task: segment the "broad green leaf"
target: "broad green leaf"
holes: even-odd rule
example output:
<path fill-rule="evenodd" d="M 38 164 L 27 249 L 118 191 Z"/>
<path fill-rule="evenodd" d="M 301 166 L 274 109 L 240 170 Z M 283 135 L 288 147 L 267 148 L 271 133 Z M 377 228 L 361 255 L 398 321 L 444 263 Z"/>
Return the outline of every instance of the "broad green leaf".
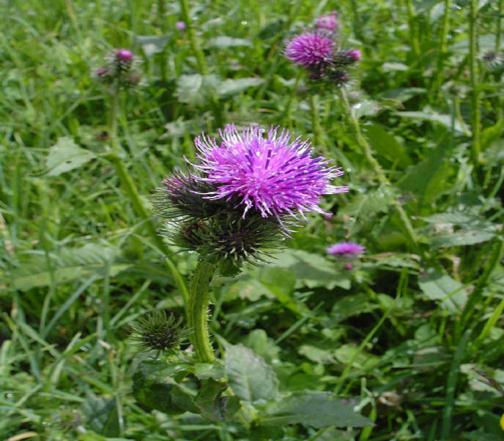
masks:
<path fill-rule="evenodd" d="M 227 389 L 227 384 L 211 380 L 207 380 L 200 387 L 195 402 L 203 417 L 207 418 L 211 421 L 224 421 L 238 411 L 239 406 L 238 397 L 233 397 L 223 396 L 223 392 Z"/>
<path fill-rule="evenodd" d="M 252 45 L 250 40 L 238 38 L 235 38 L 227 36 L 217 36 L 219 37 L 212 38 L 207 42 L 207 46 L 211 48 L 216 48 L 249 47 Z"/>
<path fill-rule="evenodd" d="M 296 281 L 295 274 L 290 270 L 268 266 L 269 267 L 262 268 L 259 273 L 259 280 L 262 285 L 267 288 L 270 293 L 285 307 L 290 310 L 299 315 L 305 315 L 309 313 L 309 311 L 304 304 L 297 302 L 293 297 Z"/>
<path fill-rule="evenodd" d="M 353 409 L 354 405 L 351 400 L 338 399 L 335 395 L 329 392 L 309 391 L 296 393 L 283 399 L 275 403 L 267 409 L 267 414 L 262 420 L 262 424 L 271 425 L 298 424 L 302 424 L 309 427 L 320 428 L 332 426 L 341 427 L 363 427 L 372 425 L 371 421 L 357 413 Z"/>
<path fill-rule="evenodd" d="M 426 273 L 419 278 L 419 286 L 426 297 L 430 300 L 440 302 L 441 307 L 450 313 L 455 314 L 460 312 L 467 300 L 467 292 L 464 286 L 459 282 L 455 280 L 448 275 L 434 268 L 429 268 Z"/>
<path fill-rule="evenodd" d="M 429 205 L 436 201 L 447 189 L 446 182 L 453 172 L 453 168 L 449 159 L 447 152 L 440 148 L 436 148 L 426 159 L 416 165 L 409 168 L 401 180 L 398 185 L 403 191 L 415 194 L 420 201 L 422 205 Z"/>
<path fill-rule="evenodd" d="M 80 148 L 70 137 L 61 137 L 56 144 L 50 147 L 46 163 L 47 172 L 48 176 L 57 176 L 80 167 L 95 158 L 96 156 L 93 152 Z"/>
<path fill-rule="evenodd" d="M 194 403 L 196 393 L 189 384 L 179 383 L 189 371 L 189 366 L 183 365 L 169 364 L 163 361 L 150 360 L 141 362 L 133 376 L 133 393 L 137 401 L 145 408 L 149 410 L 155 409 L 168 414 L 176 414 L 186 411 L 197 412 L 198 410 Z"/>
<path fill-rule="evenodd" d="M 364 131 L 376 152 L 395 163 L 397 161 L 400 165 L 405 166 L 409 165 L 411 162 L 409 157 L 406 152 L 406 150 L 403 145 L 401 145 L 391 133 L 381 126 L 377 124 L 373 124 L 364 127 Z"/>
<path fill-rule="evenodd" d="M 120 427 L 117 403 L 115 399 L 104 399 L 92 396 L 90 396 L 83 405 L 83 410 L 86 415 L 86 420 L 92 430 L 102 435 L 109 437 L 120 435 Z"/>
<path fill-rule="evenodd" d="M 266 362 L 270 363 L 276 360 L 278 360 L 279 356 L 280 348 L 271 340 L 263 329 L 255 329 L 249 334 L 244 342 L 245 345 L 253 350 L 257 354 L 264 358 Z"/>
<path fill-rule="evenodd" d="M 296 285 L 301 287 L 305 286 L 309 288 L 324 287 L 331 289 L 337 286 L 346 289 L 350 289 L 350 279 L 348 273 L 337 271 L 337 266 L 331 261 L 319 255 L 300 250 L 293 250 L 291 249 L 275 255 L 276 259 L 272 263 L 274 266 L 288 269 L 296 276 Z"/>
<path fill-rule="evenodd" d="M 169 35 L 165 35 L 161 36 L 135 36 L 136 42 L 141 46 L 143 51 L 147 57 L 151 57 L 157 53 L 162 52 L 165 47 L 170 39 Z"/>
<path fill-rule="evenodd" d="M 412 111 L 396 112 L 400 117 L 405 118 L 417 120 L 430 121 L 442 125 L 448 129 L 451 129 L 453 124 L 453 129 L 461 134 L 468 136 L 470 133 L 469 129 L 463 121 L 457 119 L 453 120 L 451 116 L 446 114 L 441 114 L 433 110 L 429 109 L 425 109 L 424 111 Z"/>
<path fill-rule="evenodd" d="M 177 79 L 176 95 L 179 102 L 194 105 L 200 105 L 206 102 L 209 98 L 217 89 L 220 83 L 220 81 L 218 77 L 214 75 L 203 76 L 199 74 L 194 74 L 190 75 L 182 75 Z"/>
<path fill-rule="evenodd" d="M 93 273 L 105 275 L 105 269 L 108 269 L 109 275 L 114 276 L 127 269 L 131 265 L 127 264 L 114 264 L 112 263 L 117 254 L 118 250 L 105 244 L 98 244 L 88 243 L 82 247 L 76 248 L 64 248 L 57 253 L 53 253 L 49 255 L 52 267 L 52 275 L 49 267 L 48 267 L 46 258 L 41 256 L 33 256 L 28 260 L 24 262 L 22 266 L 13 271 L 12 276 L 13 288 L 25 291 L 33 288 L 47 286 L 52 283 L 57 284 L 61 284 L 66 283 L 86 277 Z"/>
<path fill-rule="evenodd" d="M 278 393 L 278 380 L 274 371 L 262 358 L 249 349 L 242 345 L 229 345 L 226 347 L 225 366 L 227 375 L 229 380 L 229 384 L 235 394 L 243 400 L 253 402 L 260 400 L 268 400 L 275 399 Z"/>
<path fill-rule="evenodd" d="M 435 214 L 424 219 L 431 224 L 434 231 L 431 243 L 433 247 L 438 248 L 457 246 L 466 246 L 488 241 L 496 237 L 496 235 L 501 228 L 501 226 L 490 222 L 483 217 L 470 213 L 466 213 L 457 211 Z"/>
<path fill-rule="evenodd" d="M 217 91 L 219 95 L 223 97 L 237 94 L 250 88 L 258 86 L 262 84 L 264 80 L 260 78 L 241 78 L 239 79 L 228 79 L 221 82 L 218 86 Z"/>

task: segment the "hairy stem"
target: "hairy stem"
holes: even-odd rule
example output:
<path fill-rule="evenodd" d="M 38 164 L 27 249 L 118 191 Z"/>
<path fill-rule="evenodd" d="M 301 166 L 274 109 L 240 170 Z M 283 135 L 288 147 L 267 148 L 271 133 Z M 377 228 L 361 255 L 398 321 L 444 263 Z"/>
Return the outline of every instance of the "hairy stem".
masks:
<path fill-rule="evenodd" d="M 362 133 L 359 123 L 352 110 L 345 92 L 343 88 L 339 88 L 338 91 L 346 121 L 351 132 L 361 150 L 362 153 L 373 170 L 381 185 L 390 187 L 391 183 L 386 176 L 384 170 L 374 156 L 370 145 Z M 408 216 L 401 204 L 394 198 L 392 203 L 399 216 L 403 229 L 411 246 L 417 251 L 423 253 L 419 246 L 416 234 Z"/>
<path fill-rule="evenodd" d="M 450 16 L 451 4 L 452 0 L 444 0 L 444 10 L 442 24 L 440 33 L 438 46 L 439 48 L 436 69 L 436 74 L 431 86 L 431 95 L 434 99 L 437 98 L 443 79 L 443 71 L 445 58 L 448 50 L 448 37 L 450 26 Z"/>
<path fill-rule="evenodd" d="M 472 118 L 471 117 L 472 133 L 472 145 L 471 154 L 474 167 L 477 168 L 480 162 L 481 140 L 480 141 L 481 132 L 480 93 L 478 84 L 479 78 L 479 73 L 477 55 L 477 37 L 478 39 L 477 28 L 478 0 L 470 0 L 469 17 L 469 56 L 470 74 L 471 96 Z"/>
<path fill-rule="evenodd" d="M 314 136 L 313 143 L 318 149 L 322 146 L 323 133 L 320 122 L 319 105 L 319 96 L 315 94 L 310 94 L 309 101 L 311 117 L 313 136 Z"/>
<path fill-rule="evenodd" d="M 192 330 L 192 340 L 198 360 L 202 362 L 213 362 L 215 358 L 209 336 L 208 325 L 209 286 L 215 272 L 216 268 L 215 264 L 208 262 L 204 260 L 200 260 L 194 274 L 190 288 L 189 311 L 189 325 Z"/>

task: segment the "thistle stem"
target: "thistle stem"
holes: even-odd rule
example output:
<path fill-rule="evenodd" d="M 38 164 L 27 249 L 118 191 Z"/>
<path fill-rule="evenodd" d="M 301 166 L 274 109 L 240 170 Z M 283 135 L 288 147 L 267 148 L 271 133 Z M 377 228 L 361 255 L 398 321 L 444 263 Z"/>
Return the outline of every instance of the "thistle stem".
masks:
<path fill-rule="evenodd" d="M 319 96 L 315 94 L 310 94 L 309 102 L 310 108 L 312 127 L 313 134 L 314 138 L 314 142 L 313 142 L 316 147 L 320 148 L 322 142 L 323 134 L 320 122 L 319 105 Z"/>
<path fill-rule="evenodd" d="M 472 118 L 472 147 L 471 151 L 473 164 L 476 169 L 480 163 L 481 139 L 480 141 L 481 130 L 480 97 L 480 93 L 478 83 L 479 77 L 479 73 L 477 57 L 477 28 L 478 0 L 470 0 L 469 17 L 469 56 L 470 74 L 471 96 Z"/>
<path fill-rule="evenodd" d="M 383 169 L 373 155 L 371 147 L 367 140 L 362 133 L 359 122 L 353 113 L 347 96 L 343 88 L 338 88 L 338 92 L 342 105 L 344 115 L 351 132 L 367 161 L 370 165 L 378 179 L 381 185 L 388 187 L 392 186 L 388 178 L 387 178 Z M 401 204 L 396 199 L 392 199 L 392 204 L 397 212 L 404 231 L 411 246 L 423 255 L 421 248 L 419 246 L 416 234 L 408 216 Z"/>
<path fill-rule="evenodd" d="M 195 271 L 190 288 L 189 309 L 189 326 L 192 330 L 192 340 L 198 360 L 202 362 L 213 362 L 215 358 L 209 336 L 208 325 L 209 286 L 216 269 L 216 265 L 204 260 L 200 260 Z"/>
<path fill-rule="evenodd" d="M 188 0 L 180 0 L 180 7 L 183 19 L 186 25 L 186 31 L 191 49 L 196 59 L 198 70 L 201 75 L 208 75 L 208 66 L 205 59 L 203 52 L 201 48 L 196 34 L 194 28 L 190 14 L 190 9 Z"/>
<path fill-rule="evenodd" d="M 129 173 L 125 164 L 120 155 L 121 149 L 117 134 L 117 124 L 119 109 L 119 85 L 115 84 L 111 97 L 109 124 L 109 135 L 112 147 L 112 151 L 105 156 L 114 167 L 126 195 L 130 201 L 137 215 L 142 218 L 146 226 L 147 230 L 157 247 L 165 255 L 165 263 L 174 280 L 175 284 L 181 292 L 185 305 L 187 305 L 189 298 L 189 293 L 186 285 L 181 275 L 170 257 L 172 253 L 157 232 L 156 226 L 142 200 L 134 181 Z"/>
<path fill-rule="evenodd" d="M 414 7 L 412 0 L 406 0 L 406 5 L 408 20 L 410 42 L 415 60 L 420 54 L 420 45 L 419 43 L 416 23 L 416 15 Z"/>
<path fill-rule="evenodd" d="M 443 78 L 443 71 L 444 63 L 446 55 L 448 48 L 448 36 L 450 28 L 450 16 L 451 4 L 452 0 L 444 0 L 444 11 L 441 30 L 439 38 L 439 49 L 436 68 L 436 74 L 431 86 L 431 95 L 434 101 L 437 98 L 439 91 Z"/>

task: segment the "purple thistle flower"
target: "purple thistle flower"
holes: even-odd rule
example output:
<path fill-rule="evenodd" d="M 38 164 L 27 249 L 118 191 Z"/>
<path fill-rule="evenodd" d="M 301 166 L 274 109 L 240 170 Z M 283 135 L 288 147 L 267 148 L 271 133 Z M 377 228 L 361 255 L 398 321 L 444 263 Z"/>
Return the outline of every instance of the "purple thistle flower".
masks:
<path fill-rule="evenodd" d="M 186 29 L 186 23 L 183 21 L 180 21 L 176 22 L 175 26 L 177 30 L 182 31 Z"/>
<path fill-rule="evenodd" d="M 230 125 L 220 132 L 220 144 L 216 139 L 200 136 L 195 141 L 201 163 L 195 166 L 205 175 L 198 179 L 216 186 L 214 191 L 206 193 L 205 197 L 212 200 L 223 199 L 227 201 L 236 201 L 245 207 L 243 217 L 252 207 L 264 218 L 272 216 L 278 217 L 284 214 L 292 214 L 313 211 L 323 212 L 318 205 L 322 195 L 346 192 L 348 187 L 337 187 L 330 184 L 331 179 L 344 174 L 340 169 L 329 167 L 328 163 L 323 157 L 312 157 L 313 149 L 308 141 L 303 141 L 299 138 L 292 139 L 288 131 L 271 128 L 267 131 L 256 125 L 252 125 L 244 129 L 240 130 Z"/>
<path fill-rule="evenodd" d="M 345 56 L 354 61 L 355 62 L 357 62 L 361 60 L 362 56 L 362 54 L 360 50 L 358 49 L 352 49 L 345 52 Z"/>
<path fill-rule="evenodd" d="M 296 64 L 306 67 L 311 67 L 327 63 L 332 57 L 335 44 L 333 40 L 326 36 L 315 33 L 304 33 L 294 37 L 288 42 L 285 50 L 285 54 L 287 58 Z"/>
<path fill-rule="evenodd" d="M 316 29 L 325 31 L 334 32 L 338 29 L 339 25 L 338 20 L 338 14 L 336 11 L 332 11 L 330 14 L 316 18 L 315 25 Z"/>
<path fill-rule="evenodd" d="M 130 50 L 121 48 L 122 49 L 117 49 L 115 52 L 115 56 L 118 61 L 128 63 L 132 61 L 133 59 L 133 54 Z"/>
<path fill-rule="evenodd" d="M 334 256 L 341 257 L 357 257 L 365 251 L 365 249 L 362 245 L 352 242 L 341 242 L 333 245 L 327 248 L 327 253 Z"/>

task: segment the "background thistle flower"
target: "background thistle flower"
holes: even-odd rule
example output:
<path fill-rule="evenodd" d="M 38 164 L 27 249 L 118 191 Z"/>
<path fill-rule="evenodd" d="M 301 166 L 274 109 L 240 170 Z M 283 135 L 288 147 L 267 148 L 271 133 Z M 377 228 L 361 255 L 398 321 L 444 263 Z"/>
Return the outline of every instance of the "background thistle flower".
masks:
<path fill-rule="evenodd" d="M 132 336 L 133 340 L 137 342 L 145 351 L 150 351 L 165 352 L 169 353 L 177 351 L 184 336 L 184 331 L 182 325 L 182 318 L 179 318 L 172 313 L 168 314 L 164 311 L 155 311 L 145 315 L 139 319 L 131 326 Z"/>
<path fill-rule="evenodd" d="M 324 65 L 332 59 L 333 51 L 335 47 L 335 43 L 331 37 L 316 33 L 308 32 L 296 36 L 287 43 L 285 51 L 285 56 L 294 63 L 307 68 Z"/>
<path fill-rule="evenodd" d="M 127 49 L 122 48 L 120 49 L 116 49 L 108 56 L 106 65 L 96 69 L 94 74 L 97 79 L 103 83 L 111 85 L 115 84 L 121 87 L 133 87 L 139 84 L 141 77 L 139 73 L 134 68 L 136 62 L 136 58 L 133 53 L 133 52 Z"/>
<path fill-rule="evenodd" d="M 319 31 L 335 32 L 339 29 L 338 15 L 337 11 L 333 11 L 328 14 L 323 16 L 318 17 L 315 22 L 315 28 Z"/>
<path fill-rule="evenodd" d="M 327 253 L 333 256 L 348 258 L 354 258 L 359 256 L 366 250 L 363 246 L 357 243 L 353 242 L 341 242 L 333 245 L 327 248 Z"/>

